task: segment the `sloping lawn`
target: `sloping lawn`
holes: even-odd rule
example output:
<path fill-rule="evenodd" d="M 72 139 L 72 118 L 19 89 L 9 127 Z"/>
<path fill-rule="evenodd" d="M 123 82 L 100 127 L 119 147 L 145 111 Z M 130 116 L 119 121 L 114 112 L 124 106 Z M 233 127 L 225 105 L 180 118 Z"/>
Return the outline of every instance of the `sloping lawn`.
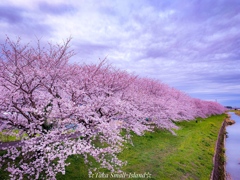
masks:
<path fill-rule="evenodd" d="M 151 179 L 167 179 L 171 180 L 178 179 L 176 180 L 185 179 L 200 179 L 205 180 L 210 179 L 211 172 L 213 167 L 213 158 L 217 136 L 223 121 L 227 115 L 216 115 L 218 116 L 213 116 L 206 119 L 198 119 L 198 122 L 194 121 L 177 123 L 181 130 L 176 130 L 177 136 L 172 135 L 170 132 L 162 130 L 158 130 L 152 133 L 149 132 L 142 136 L 133 135 L 133 142 L 134 146 L 130 145 L 127 145 L 125 150 L 119 155 L 120 159 L 128 161 L 128 164 L 121 170 L 127 174 L 138 174 L 151 173 Z M 87 168 L 80 157 L 76 158 L 74 156 L 68 159 L 71 164 L 67 169 L 66 175 L 59 175 L 57 179 L 87 179 Z M 112 179 L 112 174 L 106 171 L 102 171 L 109 178 L 104 179 Z M 105 178 L 96 178 L 99 174 L 94 174 L 95 179 L 103 179 Z M 144 179 L 142 178 L 131 178 L 134 179 Z M 131 179 L 126 176 L 125 175 L 126 179 Z"/>
<path fill-rule="evenodd" d="M 112 174 L 106 170 L 102 170 L 101 172 L 93 174 L 93 178 L 88 178 L 88 167 L 83 163 L 83 159 L 77 155 L 69 157 L 68 162 L 72 163 L 66 169 L 66 175 L 58 174 L 56 178 L 60 180 L 87 179 L 144 179 L 142 178 L 129 178 L 129 175 L 142 175 L 150 178 L 147 179 L 165 180 L 199 179 L 205 180 L 210 179 L 211 172 L 213 167 L 213 158 L 217 136 L 223 121 L 227 115 L 216 115 L 218 116 L 213 116 L 206 119 L 198 119 L 198 121 L 182 122 L 176 124 L 181 128 L 176 131 L 177 136 L 172 135 L 170 132 L 163 130 L 157 130 L 154 132 L 149 132 L 142 136 L 133 135 L 133 142 L 134 146 L 127 144 L 125 148 L 121 154 L 119 154 L 119 158 L 124 161 L 128 161 L 128 164 L 122 168 L 123 173 L 120 173 L 122 176 L 125 172 L 125 178 L 111 178 L 116 174 Z M 1 169 L 0 171 L 0 176 L 4 175 Z M 109 178 L 99 178 L 100 175 Z"/>

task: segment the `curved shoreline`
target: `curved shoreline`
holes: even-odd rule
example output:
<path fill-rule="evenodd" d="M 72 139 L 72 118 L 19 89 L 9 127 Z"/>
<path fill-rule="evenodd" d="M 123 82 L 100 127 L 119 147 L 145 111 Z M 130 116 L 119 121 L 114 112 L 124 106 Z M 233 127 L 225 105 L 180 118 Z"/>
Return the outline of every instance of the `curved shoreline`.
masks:
<path fill-rule="evenodd" d="M 237 116 L 240 116 L 240 112 L 239 110 L 235 110 L 233 111 L 229 111 L 226 127 L 226 132 L 230 134 L 227 134 L 231 136 L 230 139 L 227 140 L 228 136 L 226 135 L 225 139 L 226 143 L 225 145 L 226 151 L 227 160 L 225 164 L 225 180 L 233 180 L 233 178 L 239 179 L 239 174 L 238 169 L 235 169 L 231 167 L 231 164 L 235 164 L 238 163 L 239 165 L 239 162 L 232 162 L 237 159 L 235 154 L 234 153 L 231 148 L 235 146 L 236 143 L 232 144 L 230 142 L 233 136 L 235 136 L 239 137 L 239 134 L 235 134 L 231 132 L 234 132 L 230 130 L 235 129 L 239 129 L 239 124 L 233 127 L 229 127 L 236 123 L 237 120 L 239 123 L 239 120 Z M 233 114 L 233 119 L 231 119 L 231 117 Z M 238 141 L 239 143 L 239 139 L 238 137 Z M 231 145 L 228 144 L 230 143 Z"/>
<path fill-rule="evenodd" d="M 216 142 L 214 155 L 213 158 L 213 169 L 211 175 L 210 180 L 225 180 L 226 175 L 225 160 L 222 158 L 225 158 L 225 149 L 224 151 L 225 145 L 225 135 L 227 123 L 226 120 L 224 120 L 218 134 L 218 137 Z"/>

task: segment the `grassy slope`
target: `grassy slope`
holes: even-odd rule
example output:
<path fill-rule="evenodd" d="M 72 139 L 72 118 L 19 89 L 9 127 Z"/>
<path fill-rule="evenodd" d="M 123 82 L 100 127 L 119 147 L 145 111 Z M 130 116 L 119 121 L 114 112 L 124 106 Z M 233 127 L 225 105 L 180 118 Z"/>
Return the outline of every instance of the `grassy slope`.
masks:
<path fill-rule="evenodd" d="M 219 115 L 217 116 L 213 116 L 204 120 L 199 119 L 197 123 L 194 121 L 177 123 L 181 130 L 176 131 L 177 137 L 166 131 L 160 130 L 153 133 L 146 133 L 145 136 L 133 136 L 133 140 L 134 146 L 128 145 L 126 149 L 119 155 L 120 159 L 128 161 L 128 165 L 122 168 L 123 172 L 130 173 L 138 173 L 142 174 L 145 172 L 152 174 L 151 179 L 179 179 L 209 179 L 210 177 L 213 166 L 212 161 L 215 149 L 215 145 L 220 127 L 226 115 Z M 87 169 L 85 165 L 82 165 L 81 158 L 70 157 L 71 166 L 67 167 L 67 172 L 65 176 L 59 174 L 58 179 L 87 179 Z"/>
<path fill-rule="evenodd" d="M 225 117 L 225 115 L 218 115 L 200 121 L 200 118 L 197 123 L 194 121 L 176 123 L 181 129 L 176 131 L 177 136 L 172 135 L 170 132 L 162 130 L 158 130 L 152 133 L 148 132 L 143 136 L 139 136 L 133 135 L 133 142 L 134 146 L 127 145 L 124 151 L 119 156 L 120 159 L 128 161 L 128 165 L 124 166 L 122 170 L 127 173 L 138 173 L 142 174 L 148 171 L 151 175 L 152 179 L 179 179 L 177 180 L 186 179 L 209 179 L 213 166 L 212 161 L 218 132 Z M 65 180 L 80 179 L 88 179 L 88 171 L 86 166 L 80 156 L 72 156 L 67 159 L 72 164 L 66 168 L 66 175 L 57 174 L 57 179 Z M 105 174 L 111 175 L 106 170 Z M 1 170 L 0 175 L 1 177 Z"/>
<path fill-rule="evenodd" d="M 229 112 L 234 112 L 235 114 L 240 116 L 240 110 L 229 110 Z"/>
<path fill-rule="evenodd" d="M 235 110 L 235 114 L 240 116 L 240 110 Z"/>

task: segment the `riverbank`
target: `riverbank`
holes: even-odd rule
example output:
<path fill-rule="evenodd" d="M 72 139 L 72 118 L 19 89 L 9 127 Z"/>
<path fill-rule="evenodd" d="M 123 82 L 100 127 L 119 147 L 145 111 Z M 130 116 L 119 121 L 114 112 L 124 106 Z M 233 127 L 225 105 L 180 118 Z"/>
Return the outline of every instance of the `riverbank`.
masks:
<path fill-rule="evenodd" d="M 229 173 L 227 173 L 226 166 L 227 157 L 226 152 L 226 139 L 228 136 L 227 127 L 228 127 L 236 123 L 235 120 L 231 119 L 231 115 L 230 114 L 226 114 L 226 117 L 223 123 L 218 135 L 218 139 L 216 143 L 216 147 L 214 156 L 213 160 L 214 164 L 214 166 L 211 177 L 211 180 L 232 180 L 232 179 Z M 233 112 L 237 115 L 240 115 L 239 113 L 240 111 L 235 111 L 231 111 Z"/>
<path fill-rule="evenodd" d="M 214 165 L 211 176 L 210 180 L 225 180 L 226 174 L 225 166 L 226 160 L 225 150 L 225 146 L 226 128 L 227 124 L 228 126 L 229 121 L 229 117 L 227 114 L 227 117 L 223 122 L 218 134 L 218 137 L 216 142 L 215 151 L 213 159 L 213 163 Z"/>
<path fill-rule="evenodd" d="M 239 179 L 239 167 L 240 161 L 238 157 L 239 157 L 239 153 L 240 149 L 239 145 L 240 139 L 240 135 L 239 130 L 240 126 L 239 121 L 240 123 L 240 118 L 238 114 L 234 111 L 228 113 L 231 115 L 231 119 L 235 120 L 236 124 L 230 126 L 226 126 L 226 128 L 227 136 L 225 145 L 226 151 L 226 160 L 227 158 L 226 165 L 226 172 L 228 175 L 227 180 L 230 180 L 229 176 L 230 177 L 235 180 Z"/>

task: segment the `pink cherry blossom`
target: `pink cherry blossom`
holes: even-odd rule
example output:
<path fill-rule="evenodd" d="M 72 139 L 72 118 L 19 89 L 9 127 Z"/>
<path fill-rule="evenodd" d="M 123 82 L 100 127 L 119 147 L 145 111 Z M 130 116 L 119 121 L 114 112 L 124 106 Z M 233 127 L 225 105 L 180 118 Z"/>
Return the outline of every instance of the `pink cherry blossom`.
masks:
<path fill-rule="evenodd" d="M 35 48 L 28 45 L 22 45 L 20 41 L 14 42 L 7 38 L 5 43 L 1 46 L 0 67 L 0 130 L 9 130 L 3 132 L 10 133 L 12 129 L 18 129 L 21 133 L 25 133 L 29 136 L 22 140 L 21 147 L 6 147 L 7 153 L 0 158 L 0 167 L 3 163 L 8 162 L 8 166 L 6 170 L 10 172 L 11 179 L 22 179 L 24 175 L 30 179 L 54 179 L 58 172 L 65 174 L 66 160 L 69 155 L 78 154 L 85 156 L 85 163 L 89 163 L 87 156 L 91 156 L 104 167 L 112 171 L 117 171 L 126 163 L 119 160 L 116 155 L 123 149 L 123 142 L 131 142 L 130 130 L 139 135 L 143 135 L 145 131 L 153 131 L 154 127 L 170 130 L 174 135 L 173 129 L 178 129 L 174 121 L 192 120 L 198 117 L 204 118 L 212 115 L 224 113 L 224 107 L 215 102 L 210 102 L 192 98 L 186 94 L 156 80 L 141 78 L 114 68 L 103 60 L 97 65 L 79 65 L 69 63 L 69 59 L 74 55 L 73 51 L 69 50 L 70 38 L 61 45 L 55 45 L 49 44 L 49 47 L 41 47 L 40 41 Z M 106 145 L 100 148 L 93 142 L 97 140 Z M 119 133 L 125 128 L 128 133 L 124 136 Z M 21 156 L 20 163 L 14 160 Z M 108 156 L 113 158 L 104 158 Z"/>

